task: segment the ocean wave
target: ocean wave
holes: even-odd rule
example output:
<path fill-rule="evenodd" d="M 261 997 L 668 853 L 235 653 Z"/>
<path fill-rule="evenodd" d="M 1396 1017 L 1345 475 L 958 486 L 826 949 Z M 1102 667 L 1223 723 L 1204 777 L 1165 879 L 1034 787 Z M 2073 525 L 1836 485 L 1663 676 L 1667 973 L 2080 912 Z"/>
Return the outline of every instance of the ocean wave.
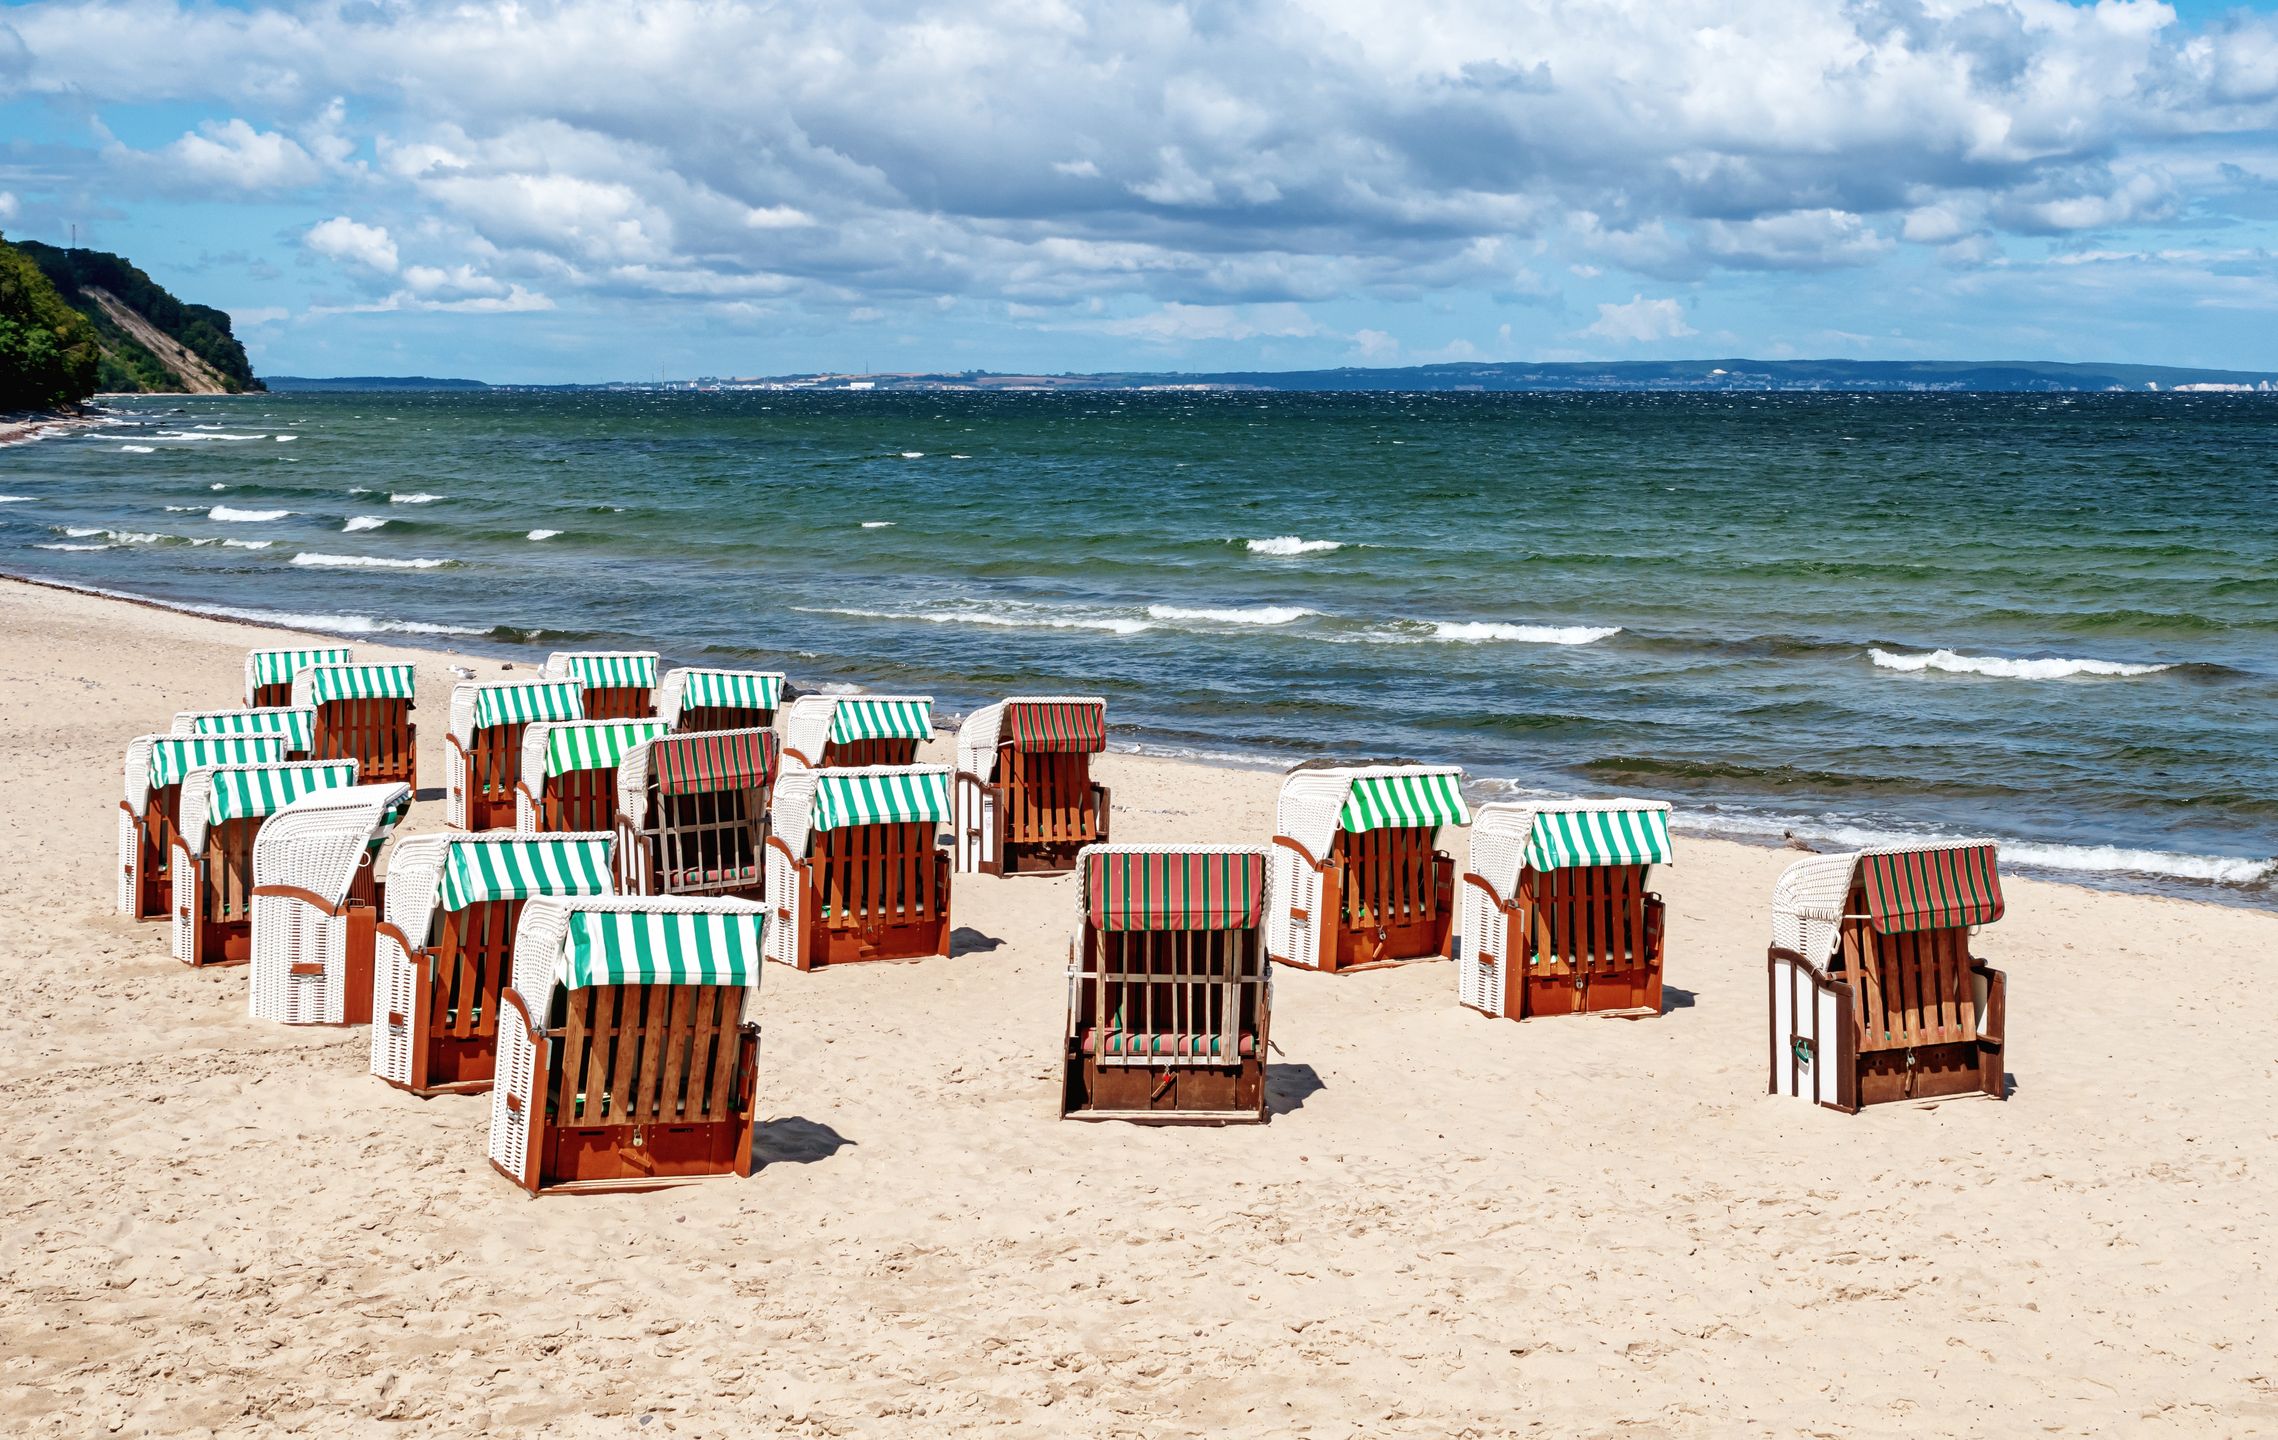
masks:
<path fill-rule="evenodd" d="M 106 550 L 113 547 L 106 543 L 97 543 L 93 544 L 66 542 L 36 543 L 32 548 L 51 551 L 74 552 L 88 552 Z"/>
<path fill-rule="evenodd" d="M 1454 643 L 1482 643 L 1505 642 L 1573 646 L 1591 644 L 1622 632 L 1620 626 L 1547 626 L 1484 622 L 1439 622 L 1431 622 L 1430 640 Z"/>
<path fill-rule="evenodd" d="M 291 563 L 297 566 L 331 568 L 433 569 L 456 565 L 455 561 L 438 558 L 406 558 L 338 555 L 319 552 L 302 552 L 295 555 Z"/>
<path fill-rule="evenodd" d="M 925 452 L 913 451 L 904 451 L 899 453 L 901 458 L 906 459 L 912 459 L 925 458 Z"/>
<path fill-rule="evenodd" d="M 564 532 L 557 529 L 541 529 L 528 530 L 526 537 L 529 541 L 542 541 L 557 537 Z"/>
<path fill-rule="evenodd" d="M 888 521 L 866 521 L 861 523 L 861 528 L 867 529 L 888 528 L 895 526 L 898 522 Z"/>
<path fill-rule="evenodd" d="M 242 523 L 258 523 L 279 520 L 293 513 L 286 509 L 263 510 L 242 509 L 225 506 L 213 506 L 207 513 L 209 519 L 219 522 Z"/>
<path fill-rule="evenodd" d="M 279 443 L 285 443 L 297 440 L 298 436 L 295 434 L 279 434 L 274 437 L 275 441 Z"/>
<path fill-rule="evenodd" d="M 1331 552 L 1343 548 L 1344 542 L 1325 540 L 1306 540 L 1294 535 L 1247 540 L 1246 547 L 1251 553 L 1281 557 L 1293 557 L 1307 554 Z"/>
<path fill-rule="evenodd" d="M 348 519 L 342 527 L 343 533 L 352 533 L 373 530 L 383 527 L 389 523 L 388 518 L 371 516 L 356 516 Z"/>
<path fill-rule="evenodd" d="M 148 454 L 155 453 L 155 447 L 142 445 L 122 444 L 119 448 L 122 453 L 141 454 Z"/>
<path fill-rule="evenodd" d="M 1148 616 L 1161 621 L 1196 621 L 1242 625 L 1276 626 L 1321 613 L 1308 608 L 1283 606 L 1260 606 L 1241 608 L 1193 608 L 1151 604 L 1147 609 Z"/>
<path fill-rule="evenodd" d="M 443 495 L 423 492 L 401 494 L 391 493 L 389 497 L 390 503 L 402 505 L 416 505 L 433 503 L 448 498 Z"/>
<path fill-rule="evenodd" d="M 162 508 L 168 513 L 201 513 L 207 511 L 209 507 L 194 505 L 167 505 Z"/>
<path fill-rule="evenodd" d="M 227 482 L 217 482 L 210 483 L 209 489 L 216 492 L 229 490 L 230 486 Z"/>
<path fill-rule="evenodd" d="M 2278 876 L 2278 859 L 2204 855 L 2108 845 L 2091 846 L 1998 840 L 2000 858 L 2005 865 L 2077 874 L 2129 875 L 2245 886 Z M 1838 850 L 1946 842 L 1965 837 L 1808 818 L 1680 811 L 1676 818 L 1683 827 L 1715 835 L 1763 840 L 1780 840 L 1791 836 Z"/>
<path fill-rule="evenodd" d="M 60 533 L 70 539 L 86 539 L 101 537 L 114 545 L 134 545 L 163 543 L 178 538 L 164 533 L 124 531 L 93 527 L 72 526 L 61 528 Z"/>
<path fill-rule="evenodd" d="M 232 433 L 203 429 L 194 431 L 160 431 L 149 437 L 154 439 L 180 441 L 242 441 L 268 438 L 266 433 Z"/>
<path fill-rule="evenodd" d="M 1092 630 L 1119 635 L 1132 635 L 1155 629 L 1153 622 L 1128 617 L 1053 615 L 1024 611 L 970 610 L 887 611 L 822 607 L 793 607 L 801 612 L 861 619 L 922 622 L 932 624 L 965 624 L 1008 629 L 1030 628 Z"/>
<path fill-rule="evenodd" d="M 0 504 L 29 502 L 34 497 L 19 495 L 0 495 Z"/>
<path fill-rule="evenodd" d="M 227 538 L 220 543 L 226 548 L 237 548 L 255 550 L 267 549 L 274 545 L 276 541 L 265 539 L 243 539 Z"/>
<path fill-rule="evenodd" d="M 2170 670 L 2172 665 L 2061 658 L 2024 659 L 1963 655 L 1947 648 L 1924 654 L 1901 654 L 1871 647 L 1868 654 L 1875 667 L 1914 674 L 1928 670 L 2000 678 L 2043 680 L 2085 676 L 2108 677 L 2138 677 Z"/>

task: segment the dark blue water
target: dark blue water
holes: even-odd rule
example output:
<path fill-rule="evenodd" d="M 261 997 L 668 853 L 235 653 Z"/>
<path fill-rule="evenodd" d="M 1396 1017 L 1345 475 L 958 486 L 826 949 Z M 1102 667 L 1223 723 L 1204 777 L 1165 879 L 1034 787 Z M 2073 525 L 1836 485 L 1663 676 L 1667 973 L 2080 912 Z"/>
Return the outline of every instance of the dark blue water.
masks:
<path fill-rule="evenodd" d="M 1012 690 L 1101 691 L 1127 744 L 1283 760 L 1327 753 L 1450 758 L 1516 789 L 1664 796 L 1699 826 L 1766 835 L 1995 834 L 2024 866 L 2272 903 L 2278 816 L 2278 398 L 2249 396 L 919 395 L 770 394 L 316 396 L 127 402 L 114 429 L 0 451 L 0 565 L 18 572 L 322 628 L 477 648 L 645 642 L 678 660 L 765 662 L 804 682 L 933 692 L 951 711 Z"/>

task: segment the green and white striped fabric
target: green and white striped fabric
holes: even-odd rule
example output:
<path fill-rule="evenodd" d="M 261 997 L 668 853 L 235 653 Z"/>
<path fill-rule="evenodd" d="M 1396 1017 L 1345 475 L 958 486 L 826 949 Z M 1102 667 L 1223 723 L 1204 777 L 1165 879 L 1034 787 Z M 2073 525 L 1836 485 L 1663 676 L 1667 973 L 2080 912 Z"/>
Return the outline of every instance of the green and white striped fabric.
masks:
<path fill-rule="evenodd" d="M 570 676 L 585 688 L 653 688 L 656 682 L 657 658 L 654 654 L 629 653 L 585 654 L 572 653 L 566 656 Z"/>
<path fill-rule="evenodd" d="M 217 769 L 213 774 L 213 793 L 208 822 L 216 824 L 230 820 L 267 816 L 295 800 L 319 791 L 355 785 L 358 765 L 352 760 L 308 764 Z"/>
<path fill-rule="evenodd" d="M 901 771 L 883 774 L 827 770 L 817 772 L 810 829 L 819 832 L 853 825 L 926 821 L 945 822 L 950 814 L 948 775 L 941 770 Z"/>
<path fill-rule="evenodd" d="M 684 709 L 711 707 L 772 710 L 778 707 L 781 677 L 766 673 L 723 670 L 693 669 L 687 672 L 681 703 Z"/>
<path fill-rule="evenodd" d="M 346 664 L 352 660 L 352 650 L 346 647 L 306 650 L 255 650 L 252 654 L 255 683 L 259 685 L 288 685 L 302 669 L 318 664 Z"/>
<path fill-rule="evenodd" d="M 349 699 L 414 699 L 414 666 L 407 664 L 367 664 L 329 665 L 312 667 L 310 674 L 310 703 L 317 704 Z"/>
<path fill-rule="evenodd" d="M 752 985 L 760 967 L 764 912 L 756 908 L 729 912 L 578 910 L 569 914 L 564 941 L 563 986 L 573 989 L 601 985 L 661 983 L 744 986 Z"/>
<path fill-rule="evenodd" d="M 490 686 L 477 689 L 472 725 L 477 730 L 532 721 L 565 721 L 583 719 L 582 685 L 574 679 Z"/>
<path fill-rule="evenodd" d="M 547 775 L 558 775 L 577 771 L 615 768 L 634 746 L 669 733 L 669 728 L 656 719 L 568 723 L 547 731 Z"/>
<path fill-rule="evenodd" d="M 407 817 L 413 797 L 407 792 L 402 799 L 389 806 L 381 815 L 367 848 L 376 853 L 386 841 L 396 827 Z"/>
<path fill-rule="evenodd" d="M 1667 812 L 1661 809 L 1608 808 L 1591 810 L 1538 812 L 1534 817 L 1523 864 L 1538 872 L 1579 867 L 1667 863 L 1671 851 Z"/>
<path fill-rule="evenodd" d="M 311 746 L 312 711 L 299 708 L 273 708 L 220 712 L 200 715 L 193 720 L 193 734 L 279 735 L 286 739 L 288 750 L 305 753 Z"/>
<path fill-rule="evenodd" d="M 843 697 L 834 704 L 829 739 L 832 743 L 845 743 L 871 739 L 905 739 L 930 740 L 933 735 L 929 701 L 893 700 L 858 697 Z"/>
<path fill-rule="evenodd" d="M 1383 828 L 1433 827 L 1469 824 L 1469 814 L 1460 793 L 1458 775 L 1450 772 L 1361 777 L 1354 779 L 1340 815 L 1339 826 L 1349 833 L 1361 833 Z"/>
<path fill-rule="evenodd" d="M 208 735 L 156 737 L 151 743 L 149 781 L 152 790 L 180 783 L 192 770 L 202 767 L 283 763 L 286 758 L 286 743 L 283 737 L 272 735 L 227 736 Z"/>
<path fill-rule="evenodd" d="M 450 844 L 442 867 L 439 900 L 442 909 L 453 913 L 481 901 L 525 899 L 537 896 L 590 896 L 611 893 L 611 841 L 605 840 L 526 839 L 507 841 L 463 841 Z"/>

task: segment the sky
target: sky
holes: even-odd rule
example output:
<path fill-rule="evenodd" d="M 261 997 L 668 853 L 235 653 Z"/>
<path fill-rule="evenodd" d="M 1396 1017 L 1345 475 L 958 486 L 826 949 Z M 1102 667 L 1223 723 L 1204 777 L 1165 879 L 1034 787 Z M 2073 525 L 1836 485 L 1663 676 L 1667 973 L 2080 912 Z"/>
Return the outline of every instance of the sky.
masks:
<path fill-rule="evenodd" d="M 0 233 L 122 252 L 181 297 L 227 309 L 262 374 L 426 374 L 544 383 L 862 370 L 1174 370 L 1710 356 L 2101 360 L 2278 370 L 2278 0 L 2251 6 L 2038 0 L 1185 0 L 827 0 L 506 3 L 351 0 L 295 5 L 84 2 L 0 5 Z"/>

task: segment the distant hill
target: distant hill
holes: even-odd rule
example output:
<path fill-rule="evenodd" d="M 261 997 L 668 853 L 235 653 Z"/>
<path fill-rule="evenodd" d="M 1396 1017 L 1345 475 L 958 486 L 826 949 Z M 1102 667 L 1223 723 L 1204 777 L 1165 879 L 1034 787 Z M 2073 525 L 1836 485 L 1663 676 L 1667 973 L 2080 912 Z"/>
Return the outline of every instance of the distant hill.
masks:
<path fill-rule="evenodd" d="M 272 376 L 266 382 L 269 389 L 277 392 L 300 391 L 445 391 L 487 390 L 491 387 L 485 382 L 471 379 L 416 376 L 360 376 L 326 377 Z"/>
<path fill-rule="evenodd" d="M 100 362 L 96 388 L 108 392 L 231 394 L 265 389 L 253 374 L 242 344 L 233 336 L 229 315 L 213 307 L 183 302 L 121 256 L 84 249 L 67 249 L 21 240 L 15 246 L 37 264 L 66 303 L 88 319 L 100 343 Z"/>
<path fill-rule="evenodd" d="M 93 326 L 67 303 L 32 258 L 0 239 L 0 412 L 59 409 L 77 405 L 95 389 L 100 361 L 99 344 Z"/>

